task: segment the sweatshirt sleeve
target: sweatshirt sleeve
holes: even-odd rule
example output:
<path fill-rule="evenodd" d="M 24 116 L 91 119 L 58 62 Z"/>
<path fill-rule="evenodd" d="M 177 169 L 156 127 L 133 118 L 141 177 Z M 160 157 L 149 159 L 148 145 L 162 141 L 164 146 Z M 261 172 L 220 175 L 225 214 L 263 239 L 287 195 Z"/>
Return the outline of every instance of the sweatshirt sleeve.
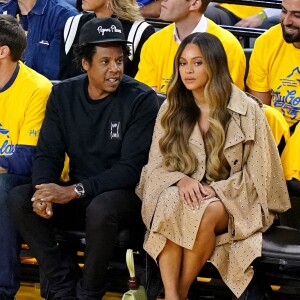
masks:
<path fill-rule="evenodd" d="M 58 183 L 60 178 L 61 173 L 63 168 L 65 156 L 65 144 L 62 131 L 61 120 L 60 114 L 57 106 L 58 104 L 55 100 L 54 92 L 52 89 L 47 105 L 46 109 L 45 118 L 41 130 L 37 146 L 35 158 L 33 163 L 32 172 L 32 179 L 33 185 L 44 183 Z"/>

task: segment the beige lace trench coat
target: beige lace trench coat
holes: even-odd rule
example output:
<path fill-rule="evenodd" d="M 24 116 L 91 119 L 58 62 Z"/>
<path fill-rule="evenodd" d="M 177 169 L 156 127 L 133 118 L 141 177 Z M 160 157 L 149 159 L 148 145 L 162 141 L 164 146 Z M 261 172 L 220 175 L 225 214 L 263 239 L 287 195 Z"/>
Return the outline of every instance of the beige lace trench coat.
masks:
<path fill-rule="evenodd" d="M 262 233 L 273 223 L 274 213 L 286 211 L 290 207 L 290 203 L 280 161 L 279 155 L 261 106 L 254 100 L 233 85 L 233 91 L 227 108 L 232 117 L 227 131 L 224 152 L 231 169 L 228 179 L 211 183 L 218 197 L 201 202 L 200 209 L 194 211 L 180 201 L 177 188 L 174 184 L 185 175 L 179 172 L 169 172 L 162 168 L 162 157 L 158 144 L 163 132 L 160 123 L 160 118 L 167 104 L 163 104 L 157 119 L 150 152 L 148 164 L 143 168 L 141 179 L 136 191 L 142 201 L 142 216 L 147 228 L 144 245 L 145 250 L 155 259 L 163 249 L 167 238 L 185 248 L 192 249 L 202 216 L 205 209 L 210 202 L 220 199 L 225 206 L 230 216 L 228 233 L 218 236 L 216 242 L 216 246 L 210 260 L 218 270 L 224 281 L 238 298 L 249 284 L 253 274 L 251 263 L 255 258 L 261 256 L 262 242 Z M 189 142 L 199 161 L 199 165 L 192 177 L 201 181 L 205 172 L 206 155 L 202 137 L 198 126 L 195 126 L 191 136 Z"/>

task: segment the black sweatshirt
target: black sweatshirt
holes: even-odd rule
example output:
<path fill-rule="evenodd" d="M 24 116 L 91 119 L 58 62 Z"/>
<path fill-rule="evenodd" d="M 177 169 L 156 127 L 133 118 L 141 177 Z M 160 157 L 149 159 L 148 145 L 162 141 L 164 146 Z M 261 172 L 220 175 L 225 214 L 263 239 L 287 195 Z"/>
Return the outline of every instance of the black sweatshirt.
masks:
<path fill-rule="evenodd" d="M 70 157 L 70 177 L 71 183 L 81 182 L 84 186 L 87 197 L 93 197 L 103 192 L 118 189 L 134 189 L 139 180 L 141 169 L 147 161 L 155 120 L 158 110 L 158 103 L 156 93 L 149 87 L 125 75 L 116 91 L 105 98 L 100 100 L 90 100 L 87 93 L 88 79 L 85 74 L 70 79 L 54 86 L 48 102 L 45 116 L 37 146 L 37 151 L 32 170 L 33 185 L 44 183 L 59 183 L 60 175 L 63 168 L 65 153 Z"/>

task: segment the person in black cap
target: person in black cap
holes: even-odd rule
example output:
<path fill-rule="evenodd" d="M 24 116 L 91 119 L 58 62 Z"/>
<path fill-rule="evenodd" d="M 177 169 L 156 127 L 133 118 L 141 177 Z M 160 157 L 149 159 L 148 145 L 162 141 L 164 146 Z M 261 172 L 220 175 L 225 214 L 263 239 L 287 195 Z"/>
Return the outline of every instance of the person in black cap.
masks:
<path fill-rule="evenodd" d="M 157 96 L 151 88 L 123 74 L 124 60 L 129 52 L 121 24 L 116 18 L 95 18 L 84 25 L 81 31 L 79 44 L 76 49 L 76 59 L 87 73 L 62 82 L 54 86 L 49 99 L 44 120 L 38 142 L 36 156 L 33 164 L 32 183 L 12 190 L 9 196 L 10 209 L 21 234 L 39 263 L 40 268 L 49 282 L 48 299 L 101 299 L 106 290 L 105 279 L 107 267 L 112 254 L 118 231 L 135 226 L 140 220 L 140 201 L 133 191 L 139 179 L 141 170 L 147 160 L 155 119 L 158 109 Z M 57 228 L 86 229 L 86 243 L 83 276 L 79 278 L 73 264 L 65 258 L 56 243 L 53 232 Z M 69 182 L 62 184 L 60 178 L 64 163 L 65 153 L 70 158 Z"/>
<path fill-rule="evenodd" d="M 81 68 L 76 66 L 74 62 L 74 57 L 73 50 L 75 45 L 78 44 L 80 31 L 84 24 L 94 18 L 113 17 L 118 19 L 123 26 L 125 38 L 133 43 L 130 46 L 130 55 L 124 62 L 124 73 L 134 78 L 138 70 L 138 66 L 140 59 L 140 55 L 142 47 L 145 42 L 155 31 L 155 29 L 152 25 L 145 21 L 141 13 L 139 5 L 136 0 L 93 0 L 91 1 L 79 1 L 79 10 L 83 10 L 83 13 L 68 19 L 64 28 L 64 39 L 65 43 L 61 49 L 61 55 L 64 57 L 62 70 L 60 79 L 65 79 L 82 74 Z M 154 2 L 159 4 L 159 11 L 160 9 L 160 2 Z"/>

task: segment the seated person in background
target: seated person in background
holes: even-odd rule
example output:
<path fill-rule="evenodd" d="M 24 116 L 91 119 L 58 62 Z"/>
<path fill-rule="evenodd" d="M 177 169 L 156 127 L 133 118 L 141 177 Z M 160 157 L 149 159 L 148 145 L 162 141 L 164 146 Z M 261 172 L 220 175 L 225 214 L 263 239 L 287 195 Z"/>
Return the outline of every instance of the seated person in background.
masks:
<path fill-rule="evenodd" d="M 208 259 L 214 264 L 219 271 L 223 280 L 238 298 L 243 292 L 253 276 L 252 261 L 261 255 L 262 243 L 262 233 L 270 227 L 277 212 L 282 212 L 288 209 L 290 205 L 279 156 L 261 105 L 232 84 L 227 63 L 226 54 L 219 39 L 208 33 L 194 33 L 183 40 L 175 57 L 173 74 L 167 93 L 167 99 L 161 108 L 156 123 L 148 163 L 144 168 L 136 192 L 142 200 L 142 216 L 147 229 L 144 247 L 151 257 L 158 262 L 164 284 L 166 300 L 179 300 L 187 299 L 189 288 Z"/>
<path fill-rule="evenodd" d="M 9 1 L 10 0 L 0 0 L 0 7 Z"/>
<path fill-rule="evenodd" d="M 209 5 L 205 12 L 205 16 L 213 21 L 217 24 L 222 25 L 227 25 L 243 27 L 251 27 L 256 28 L 267 29 L 279 23 L 280 9 L 268 8 L 263 9 L 262 7 L 239 5 L 230 4 L 224 3 L 216 5 Z M 210 4 L 215 4 L 214 2 Z"/>
<path fill-rule="evenodd" d="M 142 17 L 151 18 L 159 18 L 160 15 L 161 5 L 162 0 L 137 0 L 138 5 L 139 3 L 141 14 L 144 16 Z"/>
<path fill-rule="evenodd" d="M 251 56 L 247 84 L 250 93 L 262 100 L 262 102 L 275 108 L 284 115 L 286 126 L 290 128 L 291 137 L 287 142 L 282 154 L 281 158 L 285 175 L 290 193 L 296 195 L 300 196 L 300 127 L 299 123 L 300 117 L 300 69 L 299 65 L 300 59 L 300 0 L 283 0 L 282 5 L 282 10 L 280 18 L 281 24 L 274 26 L 258 38 L 255 43 L 253 52 Z"/>
<path fill-rule="evenodd" d="M 82 0 L 76 0 L 76 5 L 74 6 L 78 9 L 77 10 L 81 12 L 82 10 Z"/>
<path fill-rule="evenodd" d="M 155 31 L 153 26 L 146 22 L 144 20 L 140 13 L 139 8 L 135 0 L 91 0 L 82 2 L 82 9 L 86 11 L 91 11 L 94 13 L 85 13 L 80 16 L 79 23 L 74 26 L 75 22 L 74 23 L 75 18 L 71 17 L 67 22 L 65 27 L 65 31 L 68 35 L 66 39 L 65 46 L 62 50 L 65 54 L 67 51 L 67 58 L 64 62 L 65 67 L 65 71 L 61 78 L 69 78 L 83 73 L 82 68 L 78 66 L 74 63 L 73 45 L 77 44 L 78 42 L 80 30 L 85 23 L 94 18 L 111 17 L 116 17 L 121 21 L 126 39 L 133 42 L 129 45 L 132 54 L 126 58 L 124 74 L 134 77 L 138 69 L 138 65 L 140 60 L 140 54 L 142 46 L 144 43 Z"/>
<path fill-rule="evenodd" d="M 11 16 L 4 15 L 0 15 L 0 243 L 1 247 L 0 264 L 0 299 L 13 299 L 19 287 L 18 268 L 19 270 L 19 253 L 20 245 L 18 241 L 16 230 L 8 209 L 8 193 L 15 186 L 31 182 L 30 178 L 32 161 L 40 129 L 44 115 L 47 100 L 53 85 L 44 77 L 23 64 L 20 60 L 23 52 L 26 46 L 26 36 L 24 31 L 17 20 Z"/>
<path fill-rule="evenodd" d="M 160 30 L 151 36 L 145 43 L 142 49 L 138 73 L 135 78 L 153 88 L 158 92 L 165 93 L 172 74 L 173 63 L 176 52 L 181 42 L 185 37 L 194 32 L 208 32 L 218 37 L 221 41 L 225 49 L 230 73 L 234 83 L 240 88 L 244 89 L 244 78 L 246 63 L 245 56 L 241 45 L 235 36 L 228 31 L 222 28 L 206 18 L 203 14 L 210 1 L 205 0 L 201 1 L 171 0 L 161 2 L 161 12 L 160 19 L 167 21 L 175 22 Z"/>
<path fill-rule="evenodd" d="M 65 0 L 65 1 L 74 7 L 76 7 L 76 2 L 78 1 L 74 0 Z"/>
<path fill-rule="evenodd" d="M 27 46 L 23 58 L 22 58 L 26 65 L 32 68 L 49 79 L 54 80 L 60 79 L 61 65 L 65 57 L 65 56 L 60 57 L 60 48 L 63 41 L 63 30 L 66 20 L 71 16 L 78 14 L 77 10 L 63 0 L 12 0 L 0 7 L 0 14 L 9 14 L 15 17 L 19 17 L 22 26 L 27 33 Z"/>
<path fill-rule="evenodd" d="M 87 73 L 55 85 L 49 99 L 33 165 L 32 183 L 13 190 L 10 194 L 10 207 L 19 230 L 39 264 L 50 284 L 48 299 L 102 299 L 106 289 L 106 272 L 119 230 L 140 224 L 140 213 L 141 203 L 134 192 L 142 167 L 147 161 L 154 124 L 158 109 L 157 96 L 152 89 L 128 76 L 123 75 L 124 61 L 129 51 L 121 23 L 115 18 L 94 18 L 82 27 L 78 46 L 75 50 L 77 63 L 81 63 Z M 53 230 L 56 226 L 65 228 L 86 229 L 86 243 L 83 276 L 79 281 L 73 263 L 63 256 L 53 236 Z M 70 160 L 70 182 L 61 186 L 60 177 L 66 152 Z"/>

